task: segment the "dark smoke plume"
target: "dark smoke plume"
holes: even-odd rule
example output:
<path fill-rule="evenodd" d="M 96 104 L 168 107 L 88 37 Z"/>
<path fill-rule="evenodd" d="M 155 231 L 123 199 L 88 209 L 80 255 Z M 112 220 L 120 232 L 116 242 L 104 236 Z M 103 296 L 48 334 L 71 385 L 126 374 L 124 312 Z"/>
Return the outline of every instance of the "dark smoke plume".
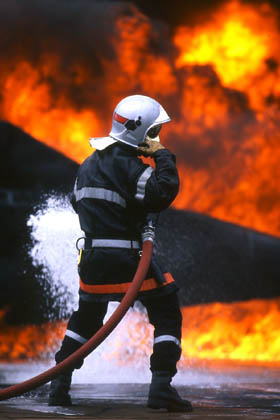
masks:
<path fill-rule="evenodd" d="M 52 90 L 53 98 L 62 92 L 71 103 L 78 108 L 100 104 L 102 99 L 102 105 L 106 106 L 106 94 L 103 81 L 104 73 L 101 61 L 105 59 L 113 63 L 115 59 L 115 52 L 110 40 L 116 36 L 114 23 L 119 15 L 132 15 L 132 8 L 130 4 L 122 2 L 106 1 L 101 2 L 88 0 L 77 1 L 73 0 L 28 0 L 24 1 L 12 0 L 6 3 L 0 2 L 1 27 L 0 32 L 0 53 L 2 64 L 6 71 L 12 71 L 20 61 L 26 61 L 38 68 L 45 56 L 50 55 L 59 57 L 58 66 L 53 73 L 41 74 L 41 81 L 47 81 Z M 87 75 L 86 82 L 81 87 L 75 81 L 79 67 L 85 69 Z"/>
<path fill-rule="evenodd" d="M 153 19 L 158 19 L 164 21 L 169 24 L 172 29 L 178 25 L 189 25 L 191 26 L 198 23 L 202 23 L 211 19 L 211 15 L 221 6 L 228 2 L 228 0 L 201 0 L 197 1 L 175 0 L 171 2 L 170 1 L 154 2 L 147 0 L 134 0 L 134 4 L 145 14 Z M 264 0 L 243 0 L 242 3 L 254 5 L 263 4 Z M 280 5 L 279 0 L 268 0 L 264 3 L 268 3 L 276 9 L 280 9 Z"/>

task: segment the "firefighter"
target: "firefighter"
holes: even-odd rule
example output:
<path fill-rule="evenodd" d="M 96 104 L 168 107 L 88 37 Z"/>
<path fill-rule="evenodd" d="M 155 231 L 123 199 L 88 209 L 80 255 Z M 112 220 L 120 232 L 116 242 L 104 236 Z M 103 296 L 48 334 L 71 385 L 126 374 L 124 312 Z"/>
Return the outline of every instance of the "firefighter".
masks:
<path fill-rule="evenodd" d="M 109 301 L 120 301 L 128 289 L 139 263 L 141 247 L 141 233 L 149 218 L 156 219 L 158 213 L 167 208 L 173 201 L 178 193 L 179 181 L 174 155 L 159 142 L 159 135 L 162 125 L 170 121 L 168 114 L 156 100 L 142 95 L 133 95 L 125 98 L 118 104 L 114 111 L 111 131 L 108 137 L 92 138 L 89 143 L 97 150 L 83 162 L 78 171 L 73 193 L 72 204 L 79 217 L 80 225 L 85 237 L 78 268 L 80 278 L 79 307 L 70 318 L 60 350 L 55 355 L 56 363 L 61 362 L 85 343 L 99 330 L 103 323 Z M 181 327 L 182 319 L 177 296 L 177 287 L 171 274 L 159 266 L 153 254 L 147 275 L 137 297 L 147 309 L 149 321 L 154 327 L 153 353 L 150 359 L 152 378 L 149 390 L 148 407 L 156 409 L 166 409 L 170 411 L 192 411 L 191 402 L 182 399 L 170 383 L 177 371 L 176 366 L 181 354 Z M 51 382 L 49 405 L 71 405 L 70 391 L 72 370 L 60 375 Z M 142 161 L 139 155 L 154 158 L 155 169 Z M 73 368 L 80 368 L 83 361 Z"/>

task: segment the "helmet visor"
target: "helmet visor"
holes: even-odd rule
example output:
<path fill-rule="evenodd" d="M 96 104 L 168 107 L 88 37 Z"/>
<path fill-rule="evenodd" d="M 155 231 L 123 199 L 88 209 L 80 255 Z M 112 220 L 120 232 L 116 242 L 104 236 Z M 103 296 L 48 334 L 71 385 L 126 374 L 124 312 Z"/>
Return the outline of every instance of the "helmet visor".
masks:
<path fill-rule="evenodd" d="M 157 137 L 158 136 L 160 131 L 162 127 L 162 124 L 161 124 L 154 126 L 148 130 L 147 135 L 148 137 L 152 138 L 152 139 Z"/>

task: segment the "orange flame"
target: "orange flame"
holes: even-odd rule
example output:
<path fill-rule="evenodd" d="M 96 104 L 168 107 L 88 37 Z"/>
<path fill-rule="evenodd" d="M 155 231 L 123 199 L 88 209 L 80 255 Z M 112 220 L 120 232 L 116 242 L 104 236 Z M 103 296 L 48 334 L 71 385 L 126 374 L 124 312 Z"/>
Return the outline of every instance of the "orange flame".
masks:
<path fill-rule="evenodd" d="M 239 362 L 269 363 L 280 364 L 280 341 L 279 334 L 280 312 L 280 299 L 269 299 L 267 300 L 253 300 L 246 302 L 224 303 L 213 303 L 183 308 L 182 349 L 182 356 L 181 367 L 188 366 L 196 360 L 208 360 L 212 361 L 223 360 L 229 360 Z M 65 333 L 67 323 L 63 322 L 50 323 L 39 326 L 13 327 L 2 325 L 0 336 L 0 361 L 15 361 L 48 358 L 58 347 Z M 122 364 L 136 363 L 142 360 L 143 355 L 148 356 L 152 350 L 152 328 L 148 322 L 146 315 L 140 312 L 133 312 L 119 325 L 121 341 L 117 338 L 109 344 L 111 349 L 104 351 L 104 359 L 113 359 Z M 124 346 L 123 337 L 127 339 Z"/>
<path fill-rule="evenodd" d="M 280 311 L 280 299 L 271 299 L 267 300 L 252 300 L 247 302 L 223 303 L 214 303 L 182 308 L 183 321 L 182 334 L 182 358 L 180 362 L 181 368 L 207 361 L 225 361 L 260 364 L 279 365 L 280 359 L 280 342 L 279 333 Z M 152 328 L 148 322 L 146 315 L 138 312 L 130 314 L 127 322 L 120 326 L 120 335 L 110 345 L 114 350 L 105 355 L 105 359 L 113 359 L 122 364 L 130 363 L 134 365 L 142 361 L 144 356 L 148 357 L 152 350 Z M 126 336 L 130 337 L 125 341 Z"/>
<path fill-rule="evenodd" d="M 248 226 L 277 235 L 280 233 L 279 219 L 280 197 L 279 183 L 275 183 L 279 176 L 279 121 L 279 107 L 273 99 L 279 97 L 280 75 L 276 60 L 279 55 L 280 36 L 274 11 L 268 4 L 256 5 L 245 5 L 237 1 L 231 1 L 216 12 L 209 22 L 192 28 L 179 27 L 173 41 L 180 51 L 176 63 L 177 68 L 188 70 L 190 76 L 186 78 L 183 96 L 183 112 L 185 121 L 178 130 L 202 136 L 200 143 L 202 148 L 209 144 L 209 136 L 202 132 L 216 127 L 224 137 L 224 151 L 227 164 L 214 169 L 211 174 L 206 167 L 195 171 L 185 167 L 180 169 L 183 191 L 174 204 L 179 208 L 187 208 L 191 202 L 191 208 L 225 220 Z M 244 124 L 238 119 L 243 111 L 238 103 L 232 99 L 233 91 L 228 88 L 237 90 L 243 94 L 243 100 L 248 99 L 248 109 L 254 112 L 255 121 L 250 123 L 250 114 L 246 114 L 249 122 Z M 221 82 L 211 80 L 205 71 L 201 74 L 192 70 L 197 65 L 210 65 L 213 69 Z M 238 146 L 239 150 L 234 150 L 236 143 L 232 142 L 229 127 L 232 122 L 236 125 L 235 138 L 243 134 L 242 141 Z"/>
<path fill-rule="evenodd" d="M 65 330 L 65 322 L 58 322 L 54 323 L 50 322 L 43 325 L 11 326 L 6 324 L 4 320 L 6 312 L 9 310 L 6 308 L 0 311 L 0 361 L 14 361 L 16 362 L 34 359 L 41 360 L 47 358 L 50 353 L 52 353 L 64 336 Z"/>
<path fill-rule="evenodd" d="M 150 46 L 154 38 L 154 29 L 150 20 L 135 9 L 133 15 L 121 16 L 115 24 L 117 34 L 111 42 L 116 54 L 115 62 L 102 61 L 104 92 L 109 93 L 111 109 L 103 109 L 103 103 L 91 107 L 74 105 L 60 90 L 54 91 L 48 81 L 49 76 L 57 77 L 62 86 L 65 76 L 56 72 L 60 58 L 44 53 L 36 68 L 22 59 L 8 75 L 1 69 L 1 101 L 2 117 L 19 126 L 40 140 L 80 162 L 91 152 L 88 143 L 88 137 L 107 135 L 114 106 L 122 97 L 132 93 L 139 92 L 159 98 L 173 118 L 173 123 L 167 124 L 162 133 L 163 143 L 168 145 L 177 152 L 181 183 L 181 190 L 174 204 L 176 208 L 193 210 L 279 236 L 280 232 L 280 149 L 279 119 L 280 68 L 278 61 L 280 44 L 280 33 L 277 23 L 277 11 L 265 3 L 247 4 L 232 0 L 215 11 L 206 22 L 191 27 L 182 26 L 175 29 L 172 53 L 153 53 Z M 279 300 L 227 304 L 213 304 L 183 309 L 184 325 L 183 352 L 186 358 L 198 358 L 273 361 L 279 361 Z M 72 78 L 72 85 L 81 90 L 89 77 L 85 67 L 76 66 Z M 13 337 L 1 353 L 7 355 L 15 351 L 16 358 L 25 353 L 13 347 L 18 340 L 18 330 L 10 329 L 4 332 Z M 37 327 L 27 327 L 23 330 L 30 338 Z M 52 346 L 53 341 L 46 338 L 45 347 Z"/>
<path fill-rule="evenodd" d="M 197 359 L 226 360 L 264 362 L 280 362 L 280 340 L 278 331 L 280 318 L 280 299 L 272 299 L 268 300 L 253 300 L 246 302 L 239 302 L 223 304 L 219 303 L 200 305 L 193 307 L 183 309 L 183 337 L 182 342 L 183 354 L 186 359 L 199 358 Z"/>
<path fill-rule="evenodd" d="M 280 236 L 279 216 L 280 198 L 279 174 L 279 118 L 280 68 L 278 64 L 280 37 L 275 10 L 267 4 L 243 4 L 239 1 L 232 0 L 216 10 L 208 20 L 193 27 L 181 26 L 175 30 L 173 45 L 178 54 L 153 53 L 150 46 L 156 35 L 150 20 L 135 9 L 133 15 L 119 17 L 115 23 L 116 34 L 111 42 L 116 54 L 114 63 L 105 58 L 100 60 L 103 71 L 104 94 L 110 92 L 111 109 L 102 109 L 102 103 L 91 107 L 76 105 L 64 94 L 63 89 L 55 91 L 48 81 L 51 76 L 58 81 L 58 86 L 69 83 L 68 77 L 58 71 L 60 58 L 44 52 L 36 68 L 22 59 L 9 75 L 3 76 L 2 103 L 2 114 L 5 119 L 21 127 L 35 137 L 80 162 L 91 152 L 88 142 L 90 136 L 108 135 L 113 108 L 121 97 L 134 92 L 141 92 L 159 98 L 173 117 L 173 123 L 166 126 L 161 139 L 177 152 L 181 183 L 181 191 L 174 204 L 177 208 L 194 210 Z M 90 77 L 85 66 L 75 64 L 71 71 L 71 84 L 80 91 Z"/>
<path fill-rule="evenodd" d="M 249 362 L 280 365 L 280 341 L 279 334 L 280 312 L 280 299 L 269 299 L 267 300 L 253 300 L 245 302 L 225 303 L 214 303 L 182 308 L 183 319 L 182 338 L 182 359 L 180 364 L 183 369 L 196 361 L 222 361 Z M 66 323 L 62 322 L 50 323 L 40 326 L 12 327 L 2 326 L 0 336 L 0 361 L 17 361 L 33 359 L 47 359 L 57 349 L 65 333 Z M 143 355 L 148 357 L 152 350 L 152 328 L 147 319 L 146 315 L 140 312 L 131 312 L 118 328 L 120 333 L 110 341 L 110 347 L 104 350 L 103 358 L 113 360 L 121 364 L 135 364 L 143 361 Z"/>
<path fill-rule="evenodd" d="M 38 139 L 62 152 L 69 157 L 74 159 L 87 157 L 90 151 L 89 147 L 85 147 L 84 140 L 90 137 L 91 133 L 98 133 L 101 125 L 96 116 L 94 110 L 85 109 L 80 111 L 73 109 L 61 95 L 54 103 L 48 84 L 41 80 L 44 73 L 48 74 L 52 69 L 51 64 L 49 68 L 44 66 L 39 70 L 32 68 L 28 62 L 20 62 L 12 73 L 7 78 L 4 85 L 3 98 L 3 114 L 7 120 L 21 127 Z M 51 61 L 52 57 L 47 57 L 48 61 Z"/>
<path fill-rule="evenodd" d="M 267 72 L 266 60 L 275 54 L 279 37 L 274 11 L 265 3 L 253 6 L 241 4 L 239 1 L 232 1 L 216 12 L 212 19 L 208 23 L 191 28 L 182 27 L 177 30 L 174 41 L 179 48 L 181 52 L 176 62 L 178 68 L 187 64 L 209 64 L 214 66 L 216 72 L 221 79 L 224 86 L 228 86 L 239 90 L 246 91 L 256 77 Z"/>

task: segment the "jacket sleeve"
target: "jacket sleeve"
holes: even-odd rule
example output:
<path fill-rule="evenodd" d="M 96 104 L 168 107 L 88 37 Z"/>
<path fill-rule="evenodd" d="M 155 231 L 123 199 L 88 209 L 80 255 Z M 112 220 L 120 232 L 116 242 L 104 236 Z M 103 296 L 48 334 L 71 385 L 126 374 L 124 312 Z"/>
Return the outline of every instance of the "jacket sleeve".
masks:
<path fill-rule="evenodd" d="M 149 212 L 158 212 L 168 208 L 178 194 L 179 186 L 179 179 L 176 164 L 176 157 L 167 149 L 158 150 L 154 155 L 155 165 L 155 170 L 150 166 L 146 165 L 143 171 L 139 175 L 136 181 L 136 190 L 135 199 Z"/>

